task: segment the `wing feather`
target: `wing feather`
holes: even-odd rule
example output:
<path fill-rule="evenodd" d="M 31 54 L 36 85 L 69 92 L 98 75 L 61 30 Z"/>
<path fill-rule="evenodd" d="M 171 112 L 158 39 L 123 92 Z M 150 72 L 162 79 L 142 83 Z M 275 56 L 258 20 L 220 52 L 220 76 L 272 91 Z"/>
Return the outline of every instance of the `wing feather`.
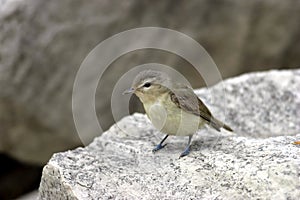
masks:
<path fill-rule="evenodd" d="M 194 92 L 192 88 L 188 86 L 180 86 L 182 87 L 177 87 L 170 91 L 170 98 L 175 105 L 180 108 L 186 112 L 193 114 L 202 118 L 210 125 L 217 130 L 220 131 L 220 128 L 224 128 L 229 131 L 233 131 L 232 130 L 229 126 L 225 124 L 213 117 L 213 116 L 209 110 L 206 106 L 198 97 Z"/>
<path fill-rule="evenodd" d="M 209 122 L 211 121 L 212 115 L 208 108 L 205 105 L 198 97 L 190 87 L 186 86 L 185 87 L 177 88 L 171 91 L 170 93 L 170 97 L 173 103 L 175 103 L 178 107 L 182 109 L 186 112 L 202 117 L 205 120 Z"/>

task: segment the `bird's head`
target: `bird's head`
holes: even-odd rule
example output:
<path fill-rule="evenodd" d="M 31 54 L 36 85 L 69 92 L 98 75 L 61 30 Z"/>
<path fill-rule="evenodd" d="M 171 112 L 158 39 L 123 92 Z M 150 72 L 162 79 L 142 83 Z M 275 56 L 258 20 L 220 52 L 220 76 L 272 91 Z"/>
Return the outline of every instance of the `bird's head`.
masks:
<path fill-rule="evenodd" d="M 169 77 L 166 73 L 158 71 L 150 70 L 146 70 L 139 73 L 134 80 L 131 88 L 125 91 L 124 94 L 129 94 L 133 93 L 137 95 L 143 103 L 149 100 L 152 100 L 159 97 L 167 92 L 169 92 L 171 87 L 171 81 Z"/>

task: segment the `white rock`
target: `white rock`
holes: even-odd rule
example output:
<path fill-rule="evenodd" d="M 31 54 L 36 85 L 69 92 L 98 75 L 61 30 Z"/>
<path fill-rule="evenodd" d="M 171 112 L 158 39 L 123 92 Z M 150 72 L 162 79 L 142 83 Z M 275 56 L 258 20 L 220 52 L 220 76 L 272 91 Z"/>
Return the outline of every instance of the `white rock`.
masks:
<path fill-rule="evenodd" d="M 300 159 L 299 146 L 293 145 L 293 141 L 300 140 L 299 123 L 300 115 L 299 111 L 300 101 L 299 95 L 300 77 L 300 70 L 293 71 L 274 71 L 250 74 L 227 80 L 224 84 L 226 95 L 222 96 L 222 85 L 219 84 L 209 89 L 202 89 L 197 92 L 206 102 L 218 117 L 226 121 L 235 130 L 236 134 L 219 133 L 210 128 L 201 130 L 194 136 L 190 155 L 181 159 L 177 158 L 186 145 L 187 138 L 181 137 L 172 137 L 167 140 L 168 146 L 154 154 L 150 151 L 160 140 L 164 136 L 155 130 L 145 115 L 137 114 L 126 117 L 112 127 L 100 137 L 96 138 L 89 146 L 61 153 L 55 154 L 44 168 L 39 193 L 39 199 L 195 199 L 298 199 L 300 195 Z M 288 87 L 280 87 L 281 77 L 284 77 Z"/>

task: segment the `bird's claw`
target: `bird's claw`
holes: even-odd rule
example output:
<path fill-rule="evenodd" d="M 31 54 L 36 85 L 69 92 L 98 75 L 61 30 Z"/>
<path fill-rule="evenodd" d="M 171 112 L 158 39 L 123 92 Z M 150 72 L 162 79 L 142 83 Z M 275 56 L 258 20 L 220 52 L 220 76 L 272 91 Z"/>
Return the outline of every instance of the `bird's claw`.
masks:
<path fill-rule="evenodd" d="M 190 147 L 189 147 L 185 149 L 184 152 L 181 153 L 179 157 L 180 158 L 187 156 L 190 152 Z"/>
<path fill-rule="evenodd" d="M 153 153 L 165 147 L 166 145 L 167 144 L 161 145 L 163 144 L 158 144 L 152 151 Z"/>

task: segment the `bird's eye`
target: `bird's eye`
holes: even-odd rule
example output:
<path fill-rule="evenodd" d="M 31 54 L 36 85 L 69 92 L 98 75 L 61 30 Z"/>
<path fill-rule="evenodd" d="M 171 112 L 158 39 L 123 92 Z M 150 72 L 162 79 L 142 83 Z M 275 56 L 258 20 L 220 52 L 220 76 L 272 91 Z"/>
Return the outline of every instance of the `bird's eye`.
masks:
<path fill-rule="evenodd" d="M 143 87 L 148 88 L 151 86 L 151 83 L 147 82 L 143 85 Z"/>

